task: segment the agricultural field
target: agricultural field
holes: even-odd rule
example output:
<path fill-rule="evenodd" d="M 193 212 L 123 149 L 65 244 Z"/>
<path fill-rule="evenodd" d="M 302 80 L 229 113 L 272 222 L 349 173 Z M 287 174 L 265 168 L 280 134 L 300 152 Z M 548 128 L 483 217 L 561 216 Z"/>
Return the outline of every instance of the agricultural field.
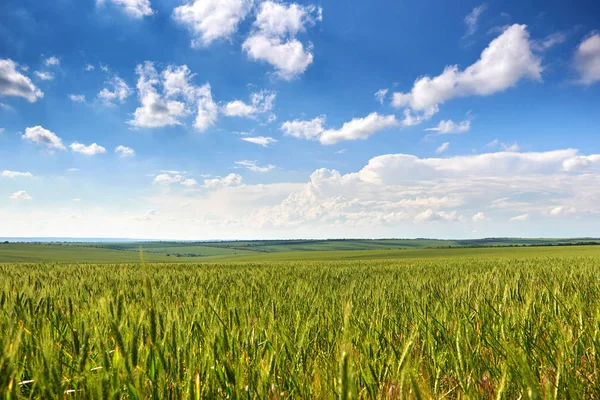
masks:
<path fill-rule="evenodd" d="M 86 264 L 1 263 L 0 268 L 0 390 L 5 398 L 205 398 L 394 398 L 437 399 L 598 398 L 600 394 L 600 272 L 600 248 L 596 246 L 566 247 L 475 249 L 440 249 L 252 254 L 218 262 L 160 263 L 125 262 Z M 299 253 L 304 259 L 292 259 Z"/>

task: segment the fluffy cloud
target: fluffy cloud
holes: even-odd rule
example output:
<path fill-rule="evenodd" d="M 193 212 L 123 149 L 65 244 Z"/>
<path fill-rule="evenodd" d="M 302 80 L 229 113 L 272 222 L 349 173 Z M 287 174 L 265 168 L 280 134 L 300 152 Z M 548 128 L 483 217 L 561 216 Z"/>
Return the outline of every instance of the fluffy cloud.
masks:
<path fill-rule="evenodd" d="M 397 108 L 408 107 L 405 111 L 424 112 L 432 115 L 437 111 L 437 107 L 452 98 L 468 96 L 487 96 L 507 89 L 514 86 L 521 80 L 527 78 L 540 82 L 542 69 L 541 58 L 532 52 L 532 46 L 526 26 L 516 24 L 509 27 L 499 36 L 493 40 L 481 54 L 480 59 L 462 71 L 456 65 L 446 67 L 442 74 L 434 77 L 425 76 L 416 80 L 411 91 L 407 93 L 398 92 L 393 94 L 392 105 Z"/>
<path fill-rule="evenodd" d="M 128 15 L 134 18 L 139 19 L 148 16 L 152 15 L 154 12 L 151 7 L 150 0 L 96 0 L 98 5 L 104 5 L 107 1 L 119 7 Z"/>
<path fill-rule="evenodd" d="M 0 95 L 7 96 L 15 96 L 22 97 L 33 103 L 44 96 L 43 92 L 33 84 L 31 80 L 16 70 L 17 65 L 11 59 L 0 59 Z"/>
<path fill-rule="evenodd" d="M 206 179 L 204 182 L 204 186 L 211 189 L 222 188 L 227 187 L 238 186 L 242 184 L 242 176 L 238 174 L 234 174 L 232 173 L 222 178 Z"/>
<path fill-rule="evenodd" d="M 98 99 L 107 105 L 112 106 L 116 100 L 122 103 L 132 94 L 132 90 L 123 79 L 117 76 L 115 76 L 106 83 L 113 88 L 111 90 L 107 88 L 103 88 L 98 94 Z"/>
<path fill-rule="evenodd" d="M 322 169 L 315 171 L 305 187 L 292 193 L 278 204 L 256 210 L 247 219 L 258 226 L 289 227 L 309 224 L 354 226 L 391 225 L 410 222 L 417 223 L 429 222 L 458 223 L 464 220 L 463 215 L 469 213 L 472 221 L 479 222 L 489 218 L 481 209 L 486 208 L 507 219 L 523 220 L 535 213 L 543 214 L 556 207 L 600 214 L 600 208 L 597 202 L 600 197 L 600 158 L 588 167 L 587 173 L 567 172 L 563 170 L 563 162 L 579 155 L 576 150 L 568 149 L 548 152 L 534 153 L 502 152 L 444 158 L 422 158 L 405 154 L 392 154 L 375 157 L 360 171 L 343 175 L 334 170 Z M 499 206 L 500 197 L 504 205 Z"/>
<path fill-rule="evenodd" d="M 194 36 L 191 43 L 192 47 L 200 47 L 209 45 L 214 41 L 221 38 L 230 38 L 237 30 L 239 23 L 246 17 L 252 6 L 253 0 L 231 0 L 227 1 L 217 0 L 195 0 L 175 8 L 172 15 L 173 19 L 191 32 Z"/>
<path fill-rule="evenodd" d="M 271 111 L 273 109 L 276 96 L 276 92 L 264 91 L 251 94 L 251 103 L 249 104 L 239 100 L 235 100 L 226 104 L 222 109 L 223 114 L 232 117 L 252 117 L 259 113 L 263 113 Z"/>
<path fill-rule="evenodd" d="M 594 33 L 581 42 L 578 47 L 575 54 L 574 66 L 576 70 L 580 75 L 580 83 L 588 85 L 600 81 L 600 33 Z"/>
<path fill-rule="evenodd" d="M 308 121 L 298 120 L 288 121 L 282 124 L 281 129 L 286 136 L 292 136 L 301 139 L 312 140 L 316 140 L 321 134 L 324 130 L 325 116 L 320 116 L 312 120 Z"/>
<path fill-rule="evenodd" d="M 44 60 L 44 65 L 49 66 L 57 66 L 60 64 L 60 60 L 56 57 L 55 56 L 51 56 Z"/>
<path fill-rule="evenodd" d="M 29 172 L 20 172 L 16 171 L 4 170 L 0 175 L 0 176 L 5 177 L 12 178 L 33 177 L 33 175 Z"/>
<path fill-rule="evenodd" d="M 75 102 L 84 103 L 85 101 L 85 97 L 84 95 L 70 94 L 68 96 L 71 101 Z"/>
<path fill-rule="evenodd" d="M 562 166 L 565 171 L 572 171 L 585 168 L 595 163 L 600 162 L 600 155 L 595 155 L 583 156 L 577 155 L 563 161 Z"/>
<path fill-rule="evenodd" d="M 75 142 L 70 145 L 71 151 L 78 153 L 88 156 L 93 156 L 98 154 L 102 154 L 106 153 L 106 149 L 103 147 L 95 143 L 87 146 L 78 142 Z"/>
<path fill-rule="evenodd" d="M 427 131 L 433 131 L 439 134 L 448 134 L 468 132 L 470 130 L 471 120 L 465 120 L 458 123 L 458 124 L 451 120 L 442 120 L 436 127 L 425 129 Z"/>
<path fill-rule="evenodd" d="M 34 74 L 40 79 L 45 81 L 49 81 L 54 79 L 54 74 L 50 72 L 39 71 L 35 71 Z"/>
<path fill-rule="evenodd" d="M 115 153 L 119 155 L 122 158 L 134 157 L 136 153 L 135 153 L 134 149 L 121 145 L 120 145 L 115 148 Z"/>
<path fill-rule="evenodd" d="M 9 196 L 9 199 L 16 200 L 20 200 L 27 201 L 25 200 L 30 200 L 33 198 L 25 191 L 18 191 Z"/>
<path fill-rule="evenodd" d="M 450 144 L 449 142 L 445 142 L 437 148 L 435 152 L 438 154 L 444 153 L 448 149 Z"/>
<path fill-rule="evenodd" d="M 241 138 L 241 140 L 255 144 L 265 147 L 268 147 L 269 145 L 277 142 L 277 140 L 271 137 L 258 136 L 256 137 L 245 137 Z"/>
<path fill-rule="evenodd" d="M 387 89 L 381 89 L 377 91 L 374 95 L 377 101 L 378 101 L 382 106 L 384 102 L 388 92 L 389 92 L 389 89 L 385 88 Z"/>
<path fill-rule="evenodd" d="M 488 219 L 484 213 L 483 212 L 479 212 L 474 215 L 473 214 L 472 221 L 475 222 L 479 222 L 483 221 L 488 220 Z"/>
<path fill-rule="evenodd" d="M 476 7 L 464 18 L 464 22 L 467 26 L 467 30 L 463 38 L 466 38 L 472 35 L 477 31 L 478 27 L 478 22 L 480 17 L 482 13 L 486 10 L 487 6 L 486 4 L 483 4 L 477 7 Z"/>
<path fill-rule="evenodd" d="M 22 139 L 30 141 L 36 144 L 45 146 L 50 149 L 57 149 L 62 150 L 66 149 L 61 140 L 56 134 L 40 126 L 26 128 L 25 132 L 22 136 Z"/>
<path fill-rule="evenodd" d="M 212 99 L 211 89 L 209 83 L 199 87 L 194 85 L 191 81 L 195 76 L 186 65 L 178 66 L 168 66 L 160 75 L 152 62 L 147 61 L 137 66 L 136 71 L 139 77 L 137 84 L 138 94 L 141 104 L 134 113 L 134 118 L 128 122 L 131 126 L 149 128 L 156 128 L 183 124 L 183 119 L 193 113 L 192 109 L 195 105 L 198 110 L 195 126 L 199 131 L 205 130 L 217 120 L 217 106 Z M 162 86 L 162 93 L 158 90 Z"/>
<path fill-rule="evenodd" d="M 189 178 L 187 179 L 185 179 L 179 183 L 181 183 L 181 185 L 188 187 L 192 187 L 197 185 L 197 181 L 195 179 Z"/>
<path fill-rule="evenodd" d="M 394 115 L 383 116 L 375 112 L 363 118 L 355 118 L 348 122 L 344 123 L 340 129 L 325 129 L 323 125 L 325 121 L 325 116 L 318 117 L 310 121 L 299 121 L 301 120 L 288 121 L 282 124 L 281 128 L 286 135 L 309 140 L 319 140 L 322 145 L 331 145 L 341 141 L 350 140 L 367 139 L 375 133 L 381 130 L 395 126 L 399 124 Z"/>
<path fill-rule="evenodd" d="M 173 184 L 178 183 L 183 186 L 190 188 L 196 186 L 198 182 L 192 178 L 186 178 L 182 172 L 178 171 L 162 171 L 163 173 L 156 176 L 153 183 L 164 186 L 169 186 Z"/>
<path fill-rule="evenodd" d="M 237 161 L 235 164 L 239 166 L 247 169 L 254 172 L 266 173 L 276 168 L 276 166 L 271 164 L 264 166 L 259 166 L 256 161 L 246 160 L 240 160 L 242 161 Z"/>
<path fill-rule="evenodd" d="M 303 73 L 313 61 L 312 44 L 306 46 L 296 38 L 297 34 L 305 31 L 307 26 L 311 26 L 322 19 L 322 9 L 314 6 L 302 6 L 296 3 L 288 4 L 277 3 L 272 1 L 265 1 L 259 7 L 256 19 L 249 37 L 244 41 L 242 48 L 252 60 L 268 62 L 275 68 L 277 75 L 284 79 L 289 80 Z"/>

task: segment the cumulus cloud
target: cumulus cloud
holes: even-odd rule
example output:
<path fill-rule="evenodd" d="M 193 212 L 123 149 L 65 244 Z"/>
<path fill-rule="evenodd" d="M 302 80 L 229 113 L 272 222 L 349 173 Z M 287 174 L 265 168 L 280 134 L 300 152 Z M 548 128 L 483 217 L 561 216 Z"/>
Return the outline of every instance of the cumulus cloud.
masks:
<path fill-rule="evenodd" d="M 435 152 L 438 154 L 444 153 L 444 152 L 448 150 L 450 144 L 449 142 L 445 142 L 437 148 Z"/>
<path fill-rule="evenodd" d="M 395 126 L 399 124 L 394 115 L 381 115 L 375 112 L 363 118 L 355 118 L 350 121 L 343 124 L 341 128 L 337 129 L 326 129 L 322 126 L 325 122 L 325 117 L 321 116 L 309 121 L 294 120 L 283 123 L 281 127 L 285 135 L 310 140 L 319 140 L 322 145 L 331 145 L 341 141 L 350 140 L 366 139 L 379 131 Z"/>
<path fill-rule="evenodd" d="M 229 38 L 237 31 L 239 23 L 244 19 L 250 10 L 253 4 L 253 0 L 231 0 L 227 1 L 217 0 L 195 0 L 175 8 L 172 15 L 173 19 L 192 33 L 193 38 L 191 43 L 192 47 L 198 47 L 207 46 L 218 39 L 225 38 Z"/>
<path fill-rule="evenodd" d="M 241 46 L 251 59 L 269 63 L 274 67 L 278 76 L 284 79 L 289 80 L 303 73 L 313 61 L 312 43 L 305 46 L 297 37 L 298 34 L 305 31 L 308 26 L 312 26 L 323 18 L 321 8 L 314 6 L 303 6 L 295 3 L 289 4 L 278 3 L 273 1 L 266 1 L 259 5 L 256 19 L 253 24 L 252 31 Z"/>
<path fill-rule="evenodd" d="M 33 103 L 44 96 L 43 92 L 33 84 L 31 80 L 16 69 L 17 65 L 10 59 L 0 59 L 0 95 L 5 96 L 13 96 L 22 97 Z"/>
<path fill-rule="evenodd" d="M 95 70 L 95 66 L 91 64 L 86 64 L 85 69 L 86 72 L 90 72 Z"/>
<path fill-rule="evenodd" d="M 265 147 L 268 147 L 269 145 L 277 142 L 277 140 L 271 137 L 258 136 L 256 137 L 245 137 L 241 138 L 241 140 L 255 144 Z"/>
<path fill-rule="evenodd" d="M 66 149 L 61 140 L 56 134 L 40 126 L 26 128 L 25 132 L 22 136 L 22 139 L 32 142 L 38 145 L 42 145 L 50 149 L 57 149 L 62 150 Z"/>
<path fill-rule="evenodd" d="M 254 172 L 266 173 L 276 168 L 276 166 L 271 164 L 264 166 L 259 166 L 256 161 L 246 160 L 242 160 L 240 161 L 236 161 L 236 165 L 240 167 L 242 167 Z"/>
<path fill-rule="evenodd" d="M 463 219 L 463 216 L 458 214 L 456 211 L 448 212 L 442 211 L 436 212 L 432 209 L 428 209 L 416 215 L 415 220 L 423 222 L 449 221 L 459 221 Z"/>
<path fill-rule="evenodd" d="M 104 88 L 98 93 L 98 99 L 108 106 L 113 106 L 115 101 L 124 102 L 133 92 L 132 90 L 123 79 L 115 75 L 115 76 L 106 83 L 113 88 L 112 89 Z"/>
<path fill-rule="evenodd" d="M 479 222 L 484 221 L 490 219 L 486 217 L 486 216 L 483 212 L 479 212 L 474 215 L 473 214 L 472 221 L 475 222 Z"/>
<path fill-rule="evenodd" d="M 593 155 L 585 156 L 577 155 L 563 161 L 562 167 L 566 171 L 572 171 L 588 167 L 594 163 L 600 162 L 600 155 Z"/>
<path fill-rule="evenodd" d="M 54 79 L 54 74 L 50 72 L 39 71 L 35 71 L 34 74 L 35 75 L 40 79 L 45 81 L 49 81 Z"/>
<path fill-rule="evenodd" d="M 433 131 L 439 134 L 450 134 L 467 132 L 470 130 L 471 122 L 470 120 L 466 120 L 456 123 L 451 120 L 441 120 L 436 127 L 425 129 L 427 131 Z"/>
<path fill-rule="evenodd" d="M 88 156 L 93 156 L 98 154 L 102 154 L 106 153 L 106 149 L 103 147 L 95 143 L 87 146 L 78 142 L 75 142 L 70 145 L 71 151 L 78 153 Z"/>
<path fill-rule="evenodd" d="M 193 113 L 192 108 L 197 107 L 198 112 L 194 126 L 200 131 L 204 131 L 217 120 L 217 107 L 212 98 L 210 85 L 197 86 L 192 83 L 194 75 L 186 65 L 178 66 L 168 66 L 160 75 L 152 62 L 148 61 L 137 66 L 136 71 L 139 77 L 137 84 L 138 94 L 141 104 L 134 113 L 134 118 L 127 122 L 135 127 L 156 128 L 183 124 L 183 119 Z M 162 94 L 159 90 L 162 85 Z"/>
<path fill-rule="evenodd" d="M 68 96 L 71 101 L 75 102 L 84 103 L 85 101 L 85 96 L 83 95 L 73 94 L 69 94 Z"/>
<path fill-rule="evenodd" d="M 54 56 L 53 56 L 46 58 L 44 61 L 44 65 L 49 66 L 57 66 L 60 64 L 60 60 L 56 57 Z"/>
<path fill-rule="evenodd" d="M 595 32 L 589 36 L 580 43 L 576 50 L 574 62 L 574 66 L 576 70 L 580 75 L 579 82 L 586 85 L 589 85 L 594 83 L 600 81 L 600 33 Z"/>
<path fill-rule="evenodd" d="M 197 181 L 195 179 L 189 178 L 187 179 L 185 179 L 179 183 L 181 183 L 181 185 L 188 187 L 192 187 L 197 185 Z"/>
<path fill-rule="evenodd" d="M 463 38 L 466 38 L 472 35 L 477 31 L 478 27 L 478 22 L 480 17 L 482 13 L 486 10 L 487 6 L 486 4 L 483 4 L 477 7 L 476 7 L 464 18 L 464 22 L 467 27 L 467 30 Z"/>
<path fill-rule="evenodd" d="M 0 175 L 0 176 L 10 178 L 29 178 L 34 176 L 29 172 L 20 172 L 16 171 L 4 170 Z"/>
<path fill-rule="evenodd" d="M 397 92 L 393 94 L 392 105 L 397 108 L 406 108 L 405 112 L 423 112 L 430 115 L 436 114 L 438 106 L 453 98 L 469 96 L 486 96 L 503 91 L 514 86 L 523 79 L 528 78 L 540 82 L 543 69 L 541 62 L 541 58 L 532 52 L 532 46 L 526 26 L 516 24 L 509 27 L 489 44 L 476 62 L 461 71 L 457 65 L 446 67 L 442 74 L 434 77 L 425 76 L 417 79 L 409 93 Z"/>
<path fill-rule="evenodd" d="M 18 191 L 9 196 L 9 199 L 16 200 L 25 201 L 30 200 L 33 198 L 25 191 Z"/>
<path fill-rule="evenodd" d="M 120 145 L 115 148 L 115 153 L 118 154 L 121 158 L 125 158 L 134 157 L 136 154 L 134 150 L 132 148 L 121 145 Z"/>
<path fill-rule="evenodd" d="M 96 0 L 96 3 L 101 6 L 108 2 L 120 8 L 128 15 L 133 18 L 140 19 L 146 16 L 153 15 L 154 11 L 151 6 L 150 0 Z"/>
<path fill-rule="evenodd" d="M 204 182 L 204 186 L 211 189 L 214 189 L 227 187 L 238 186 L 242 184 L 242 175 L 232 173 L 223 178 L 206 179 Z"/>
<path fill-rule="evenodd" d="M 251 100 L 250 105 L 240 100 L 235 100 L 224 105 L 222 111 L 226 116 L 235 117 L 252 117 L 259 113 L 265 113 L 270 111 L 273 109 L 276 96 L 276 92 L 266 91 L 260 91 L 251 95 Z"/>

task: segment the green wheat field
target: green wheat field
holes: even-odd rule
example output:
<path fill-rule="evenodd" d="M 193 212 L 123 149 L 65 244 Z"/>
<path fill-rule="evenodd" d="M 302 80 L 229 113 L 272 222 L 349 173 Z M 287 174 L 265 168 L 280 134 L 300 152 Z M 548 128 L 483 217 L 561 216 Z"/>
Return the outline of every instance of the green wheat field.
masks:
<path fill-rule="evenodd" d="M 72 246 L 10 245 L 0 249 L 0 389 L 3 398 L 144 399 L 281 399 L 300 398 L 333 399 L 367 398 L 372 399 L 577 399 L 600 398 L 600 246 L 518 248 L 382 249 L 260 253 L 235 249 L 233 254 L 210 254 L 204 259 L 145 252 L 121 250 Z M 31 258 L 19 259 L 19 251 Z"/>

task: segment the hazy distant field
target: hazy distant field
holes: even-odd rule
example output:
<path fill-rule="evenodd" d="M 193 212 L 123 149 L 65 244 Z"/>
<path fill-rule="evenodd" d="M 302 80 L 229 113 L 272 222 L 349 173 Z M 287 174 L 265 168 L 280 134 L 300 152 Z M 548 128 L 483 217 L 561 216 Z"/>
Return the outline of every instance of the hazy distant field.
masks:
<path fill-rule="evenodd" d="M 289 260 L 386 259 L 436 257 L 474 256 L 479 255 L 494 257 L 514 253 L 508 246 L 539 245 L 522 249 L 514 249 L 516 255 L 530 254 L 585 254 L 596 253 L 600 246 L 572 246 L 576 243 L 593 243 L 594 239 L 489 239 L 454 241 L 449 241 L 422 239 L 391 239 L 391 240 L 265 241 L 211 242 L 162 242 L 78 243 L 26 244 L 20 243 L 0 244 L 0 262 L 62 262 L 111 263 L 140 261 L 140 248 L 144 260 L 150 262 L 252 261 Z"/>
<path fill-rule="evenodd" d="M 595 245 L 583 247 L 364 251 L 238 255 L 249 262 L 78 265 L 72 264 L 2 264 L 0 268 L 0 390 L 5 398 L 187 398 L 423 398 L 515 399 L 520 398 L 598 398 L 600 394 L 600 255 Z M 308 260 L 317 257 L 398 257 L 401 253 L 409 258 L 390 260 Z M 307 258 L 297 261 L 281 261 L 300 254 Z M 280 257 L 261 262 L 260 257 Z M 136 252 L 116 251 L 127 256 Z"/>

